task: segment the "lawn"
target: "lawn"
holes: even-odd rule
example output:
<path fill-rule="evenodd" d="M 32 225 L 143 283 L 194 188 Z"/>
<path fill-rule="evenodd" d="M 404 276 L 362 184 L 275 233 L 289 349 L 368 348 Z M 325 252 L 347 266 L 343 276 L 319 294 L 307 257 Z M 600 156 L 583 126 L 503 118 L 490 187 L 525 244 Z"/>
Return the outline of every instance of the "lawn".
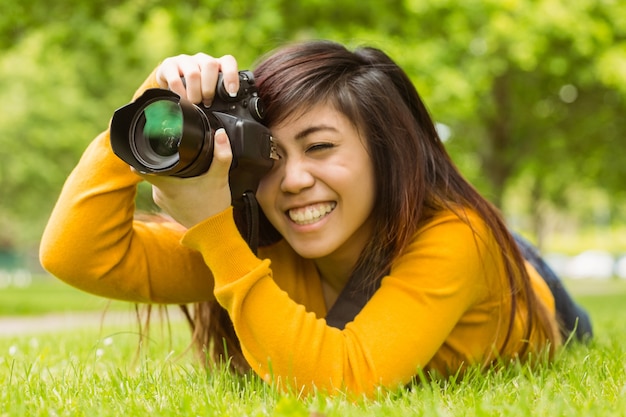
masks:
<path fill-rule="evenodd" d="M 17 285 L 6 285 L 0 289 L 0 316 L 29 315 L 37 315 L 49 313 L 59 313 L 81 311 L 101 311 L 106 308 L 111 309 L 127 308 L 127 303 L 115 302 L 89 294 L 69 286 L 52 277 L 35 275 L 24 283 Z"/>
<path fill-rule="evenodd" d="M 500 415 L 523 416 L 626 416 L 626 281 L 611 281 L 572 281 L 567 283 L 579 301 L 590 310 L 595 324 L 596 338 L 589 346 L 572 346 L 564 350 L 555 363 L 531 371 L 523 366 L 512 366 L 504 371 L 472 374 L 460 379 L 436 383 L 423 383 L 391 393 L 381 392 L 378 398 L 353 402 L 339 396 L 331 397 L 321 394 L 299 399 L 293 394 L 279 393 L 253 376 L 235 377 L 218 368 L 207 372 L 186 353 L 189 332 L 184 322 L 174 317 L 170 323 L 157 321 L 152 324 L 151 334 L 140 343 L 138 327 L 135 322 L 108 324 L 59 332 L 43 332 L 27 335 L 0 336 L 0 416 L 231 416 L 488 416 Z M 67 300 L 61 305 L 80 305 L 85 294 L 56 288 L 65 295 L 55 293 L 55 298 Z"/>

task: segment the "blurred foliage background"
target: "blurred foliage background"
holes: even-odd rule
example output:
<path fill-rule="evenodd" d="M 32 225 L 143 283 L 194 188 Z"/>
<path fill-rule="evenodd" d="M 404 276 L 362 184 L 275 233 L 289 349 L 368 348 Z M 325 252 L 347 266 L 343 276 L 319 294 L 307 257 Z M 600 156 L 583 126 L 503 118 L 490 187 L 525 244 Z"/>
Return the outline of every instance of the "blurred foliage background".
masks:
<path fill-rule="evenodd" d="M 1 2 L 0 13 L 0 252 L 36 255 L 39 238 L 64 181 L 90 140 L 106 127 L 114 110 L 130 101 L 131 95 L 160 60 L 171 55 L 203 51 L 213 55 L 234 54 L 243 68 L 252 67 L 259 56 L 286 42 L 314 38 L 332 39 L 353 46 L 370 45 L 384 49 L 408 72 L 446 136 L 448 148 L 464 174 L 490 199 L 501 208 L 511 224 L 543 246 L 555 243 L 554 236 L 583 246 L 618 241 L 611 249 L 626 251 L 626 163 L 624 159 L 626 135 L 626 2 L 617 0 L 383 0 L 368 2 L 361 0 L 198 0 L 194 1 L 164 0 L 33 0 L 29 2 Z M 598 237 L 592 242 L 583 239 L 591 235 Z"/>

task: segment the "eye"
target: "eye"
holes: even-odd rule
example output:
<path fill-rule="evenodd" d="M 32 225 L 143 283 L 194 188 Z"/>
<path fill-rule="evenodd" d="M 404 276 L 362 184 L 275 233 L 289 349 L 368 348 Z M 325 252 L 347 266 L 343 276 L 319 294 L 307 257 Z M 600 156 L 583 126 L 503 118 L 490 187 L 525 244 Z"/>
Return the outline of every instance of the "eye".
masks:
<path fill-rule="evenodd" d="M 320 151 L 333 148 L 335 145 L 332 143 L 325 142 L 323 143 L 316 143 L 309 146 L 306 150 L 307 152 L 311 152 Z"/>

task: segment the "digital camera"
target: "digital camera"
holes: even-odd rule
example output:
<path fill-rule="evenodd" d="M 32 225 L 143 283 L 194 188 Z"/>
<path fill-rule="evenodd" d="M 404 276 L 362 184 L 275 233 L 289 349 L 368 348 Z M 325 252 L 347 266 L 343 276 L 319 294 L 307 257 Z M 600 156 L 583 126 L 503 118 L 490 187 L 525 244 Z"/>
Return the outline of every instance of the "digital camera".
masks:
<path fill-rule="evenodd" d="M 169 90 L 156 88 L 147 90 L 133 102 L 116 110 L 111 121 L 110 132 L 111 147 L 116 155 L 141 173 L 182 177 L 198 176 L 208 170 L 213 159 L 214 137 L 216 129 L 224 128 L 229 138 L 233 154 L 233 159 L 229 176 L 232 199 L 235 205 L 241 202 L 245 192 L 255 192 L 262 176 L 271 169 L 276 156 L 270 132 L 263 124 L 264 108 L 258 95 L 252 71 L 239 71 L 240 88 L 236 96 L 232 98 L 225 90 L 221 72 L 219 74 L 215 97 L 211 106 L 197 105 Z"/>

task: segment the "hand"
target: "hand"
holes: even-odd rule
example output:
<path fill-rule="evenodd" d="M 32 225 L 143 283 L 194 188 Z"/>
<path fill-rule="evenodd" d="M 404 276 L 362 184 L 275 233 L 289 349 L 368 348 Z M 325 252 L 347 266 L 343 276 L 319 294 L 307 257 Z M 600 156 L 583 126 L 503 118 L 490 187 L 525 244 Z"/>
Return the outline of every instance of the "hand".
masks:
<path fill-rule="evenodd" d="M 183 54 L 173 57 L 166 58 L 159 67 L 156 74 L 158 84 L 162 88 L 171 90 L 195 104 L 202 102 L 206 106 L 210 106 L 215 95 L 218 73 L 222 71 L 225 88 L 227 92 L 234 95 L 238 92 L 239 86 L 238 66 L 234 56 L 226 55 L 219 58 L 215 58 L 203 53 L 198 53 L 192 56 Z M 182 81 L 181 77 L 185 77 L 186 88 Z"/>
<path fill-rule="evenodd" d="M 137 174 L 153 185 L 153 199 L 156 204 L 183 226 L 189 228 L 212 216 L 221 212 L 229 207 L 231 203 L 231 193 L 228 180 L 228 176 L 232 158 L 232 152 L 229 140 L 224 129 L 219 129 L 215 132 L 213 159 L 208 171 L 200 176 L 188 178 L 183 178 L 145 174 Z"/>

